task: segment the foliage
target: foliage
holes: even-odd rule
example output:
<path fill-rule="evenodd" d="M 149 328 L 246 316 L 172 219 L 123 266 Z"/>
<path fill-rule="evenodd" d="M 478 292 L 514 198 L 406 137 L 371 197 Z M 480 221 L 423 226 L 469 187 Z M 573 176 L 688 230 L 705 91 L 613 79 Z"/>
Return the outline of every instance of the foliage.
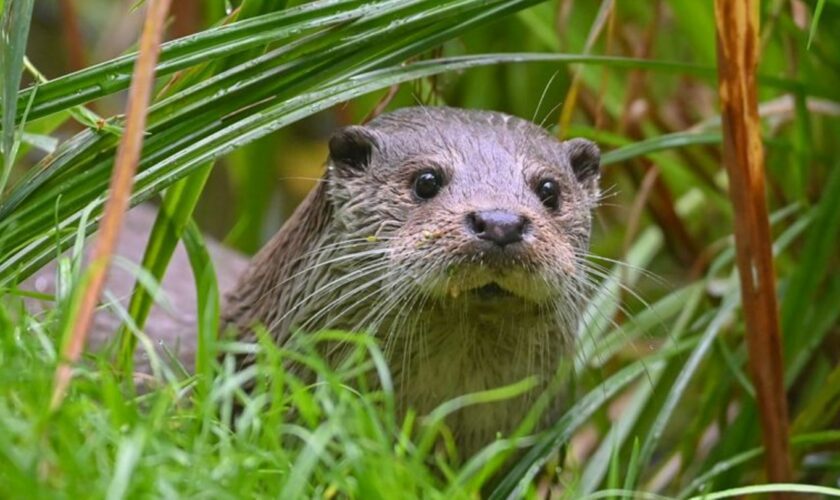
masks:
<path fill-rule="evenodd" d="M 78 367 L 68 400 L 55 414 L 47 410 L 60 336 L 71 316 L 73 291 L 84 286 L 79 258 L 84 235 L 96 230 L 123 121 L 108 104 L 128 86 L 135 54 L 129 53 L 48 81 L 38 81 L 3 102 L 3 146 L 13 179 L 0 202 L 0 496 L 296 496 L 394 496 L 451 497 L 536 495 L 547 487 L 568 498 L 661 494 L 681 498 L 712 492 L 719 495 L 758 493 L 763 482 L 755 392 L 747 372 L 743 317 L 731 236 L 733 215 L 720 162 L 720 120 L 716 107 L 714 14 L 705 2 L 539 2 L 535 0 L 319 0 L 311 3 L 247 0 L 229 14 L 207 1 L 198 33 L 165 43 L 158 68 L 159 94 L 152 107 L 132 204 L 162 197 L 178 227 L 158 229 L 147 253 L 147 286 L 163 273 L 178 235 L 187 243 L 202 295 L 202 339 L 196 375 L 186 375 L 174 360 L 157 360 L 155 377 L 139 396 L 126 389 L 109 356 L 92 354 Z M 214 281 L 193 216 L 201 223 L 224 219 L 226 209 L 207 202 L 222 197 L 213 177 L 227 171 L 236 227 L 203 226 L 252 252 L 272 226 L 277 170 L 254 163 L 299 154 L 317 164 L 324 142 L 300 140 L 318 121 L 353 123 L 368 115 L 395 85 L 401 85 L 388 107 L 424 102 L 503 110 L 599 142 L 605 150 L 603 185 L 610 195 L 598 212 L 592 261 L 596 289 L 581 329 L 575 364 L 575 403 L 543 434 L 530 437 L 528 424 L 471 459 L 446 446 L 446 431 L 435 418 L 462 405 L 511 395 L 519 385 L 460 398 L 433 414 L 396 419 L 378 346 L 367 336 L 324 332 L 359 346 L 353 364 L 327 368 L 310 344 L 282 349 L 262 341 L 258 365 L 236 374 L 230 362 L 213 362 L 217 350 L 236 352 L 249 346 L 212 342 L 218 305 Z M 758 85 L 762 116 L 795 468 L 798 483 L 829 486 L 840 480 L 838 359 L 840 184 L 837 140 L 840 43 L 831 36 L 840 26 L 839 4 L 820 0 L 788 10 L 788 1 L 762 2 L 761 64 Z M 74 243 L 73 254 L 58 268 L 62 291 L 44 316 L 25 312 L 17 284 Z M 27 31 L 19 23 L 2 49 L 4 97 L 14 88 Z M 320 376 L 310 387 L 285 370 L 283 359 L 302 360 Z M 145 306 L 139 301 L 124 313 L 129 330 L 142 328 Z M 36 152 L 74 128 L 79 131 L 46 156 Z M 80 106 L 91 103 L 108 118 L 102 121 Z M 27 2 L 6 2 L 6 20 L 13 9 L 27 9 Z M 291 206 L 296 195 L 286 183 L 283 204 Z M 828 488 L 810 493 L 839 494 Z"/>

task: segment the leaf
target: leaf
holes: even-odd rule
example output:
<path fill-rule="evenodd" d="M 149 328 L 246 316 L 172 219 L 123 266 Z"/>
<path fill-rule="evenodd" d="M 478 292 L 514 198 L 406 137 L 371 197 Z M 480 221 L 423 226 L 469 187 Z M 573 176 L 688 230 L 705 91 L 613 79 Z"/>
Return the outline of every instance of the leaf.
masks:
<path fill-rule="evenodd" d="M 142 263 L 158 280 L 162 280 L 168 265 L 187 224 L 191 223 L 193 212 L 213 167 L 213 162 L 209 162 L 191 175 L 178 182 L 166 191 L 162 205 L 151 231 Z M 205 393 L 209 390 L 207 385 L 212 377 L 211 365 L 215 331 L 209 329 L 213 311 L 218 317 L 218 301 L 201 295 L 206 288 L 198 285 L 212 286 L 211 294 L 219 295 L 214 274 L 209 277 L 203 275 L 206 263 L 202 263 L 200 240 L 193 236 L 190 242 L 193 246 L 192 253 L 188 247 L 196 283 L 199 317 L 199 340 L 195 370 L 202 375 Z M 152 297 L 138 284 L 133 291 L 129 308 L 131 316 L 138 328 L 142 329 L 153 305 Z M 120 347 L 118 366 L 130 368 L 133 361 L 135 346 L 135 337 L 123 326 L 117 334 Z M 274 2 L 263 4 L 262 0 L 244 2 L 239 13 L 239 19 L 250 17 L 272 7 Z M 199 72 L 192 72 L 180 79 L 179 83 L 183 86 L 195 83 L 203 74 Z M 210 72 L 217 67 L 227 67 L 237 55 L 211 66 Z M 245 53 L 240 58 L 257 55 Z M 124 373 L 132 373 L 131 369 L 125 369 Z"/>
<path fill-rule="evenodd" d="M 23 100 L 21 110 L 17 109 L 17 95 L 23 72 L 23 65 L 32 13 L 34 5 L 34 0 L 7 0 L 4 5 L 0 29 L 0 101 L 3 105 L 2 112 L 2 134 L 0 134 L 0 150 L 3 154 L 4 161 L 0 173 L 0 198 L 3 194 L 16 156 L 17 148 L 19 143 L 16 134 L 15 122 L 16 112 L 22 111 L 31 103 L 30 99 Z"/>
<path fill-rule="evenodd" d="M 675 133 L 662 135 L 629 144 L 618 149 L 605 153 L 602 157 L 602 165 L 608 165 L 618 163 L 637 157 L 663 150 L 694 145 L 711 144 L 716 144 L 720 143 L 722 137 L 720 132 L 677 132 Z"/>
<path fill-rule="evenodd" d="M 312 113 L 346 99 L 401 82 L 442 72 L 501 62 L 556 61 L 592 61 L 607 64 L 626 65 L 634 62 L 625 58 L 605 58 L 562 55 L 502 54 L 430 61 L 371 72 L 348 79 L 341 72 L 353 67 L 353 60 L 342 56 L 342 63 L 323 66 L 329 84 L 274 104 L 266 103 L 248 109 L 249 114 L 229 123 L 223 123 L 195 113 L 176 121 L 170 115 L 165 122 L 153 127 L 154 132 L 147 140 L 144 150 L 147 155 L 142 164 L 133 203 L 143 201 L 184 176 L 199 164 L 213 159 Z M 18 249 L 29 241 L 27 253 L 36 257 L 27 265 L 19 268 L 21 261 L 15 256 L 0 263 L 0 280 L 13 268 L 28 274 L 47 258 L 44 247 L 46 240 L 32 241 L 32 229 L 41 226 L 42 213 L 33 202 L 24 210 L 14 209 L 40 188 L 39 200 L 52 200 L 57 192 L 73 192 L 73 199 L 63 199 L 62 212 L 70 214 L 71 223 L 76 204 L 93 199 L 104 185 L 109 162 L 96 156 L 105 148 L 111 147 L 115 139 L 86 132 L 73 139 L 74 144 L 61 148 L 58 153 L 36 169 L 0 206 L 0 227 L 14 224 L 15 230 L 8 238 L 10 248 Z M 447 30 L 430 38 L 424 33 L 439 30 L 437 25 L 424 29 L 427 17 L 418 17 L 416 22 L 421 23 L 421 34 L 417 41 L 400 39 L 396 43 L 403 46 L 403 52 L 424 50 L 451 35 Z M 458 21 L 463 29 L 483 22 L 509 10 L 520 7 L 523 2 L 508 2 Z M 230 107 L 207 107 L 205 103 L 216 99 L 214 95 L 201 98 L 194 104 L 214 116 L 229 114 L 240 105 L 231 100 Z M 387 52 L 379 57 L 384 62 L 402 59 L 403 53 Z M 642 64 L 674 70 L 680 66 L 647 61 Z M 84 170 L 84 175 L 68 175 L 75 162 Z M 247 91 L 241 99 L 259 100 L 262 94 Z M 169 103 L 164 101 L 154 107 L 149 121 Z M 357 50 L 355 58 L 362 60 L 362 68 L 372 65 Z M 312 72 L 312 65 L 300 62 L 301 71 Z M 237 70 L 249 70 L 254 66 L 250 61 Z M 448 11 L 437 6 L 436 11 L 444 16 Z M 271 86 L 284 82 L 274 77 Z M 239 81 L 235 88 L 239 93 L 243 88 Z M 183 102 L 186 95 L 171 98 Z M 180 108 L 178 113 L 187 113 L 189 109 Z M 156 164 L 148 165 L 149 160 L 157 160 Z M 26 218 L 23 224 L 15 218 Z M 203 86 L 200 92 L 207 93 Z"/>
<path fill-rule="evenodd" d="M 627 476 L 625 477 L 624 488 L 628 490 L 634 489 L 642 468 L 648 463 L 677 405 L 684 395 L 686 387 L 695 374 L 717 336 L 730 319 L 739 302 L 739 298 L 730 296 L 725 300 L 725 304 L 717 311 L 716 315 L 703 334 L 699 342 L 681 369 L 668 394 L 651 428 L 647 433 L 638 456 L 637 468 L 628 470 Z"/>
<path fill-rule="evenodd" d="M 217 58 L 224 57 L 274 42 L 283 41 L 303 31 L 317 28 L 321 29 L 358 18 L 363 14 L 382 10 L 381 6 L 374 3 L 355 0 L 320 0 L 282 11 L 213 28 L 163 44 L 156 73 L 158 77 Z M 33 104 L 32 119 L 37 118 L 56 111 L 87 102 L 128 88 L 131 78 L 131 72 L 137 57 L 136 53 L 116 58 L 47 82 L 41 86 Z M 19 102 L 26 102 L 34 89 L 27 89 L 18 96 Z M 18 110 L 18 120 L 22 116 Z"/>
<path fill-rule="evenodd" d="M 142 264 L 158 281 L 162 280 L 172 255 L 185 230 L 191 222 L 191 217 L 213 165 L 209 163 L 194 173 L 192 177 L 178 182 L 167 190 L 151 231 L 143 258 Z M 154 303 L 152 295 L 138 283 L 134 288 L 128 310 L 138 329 L 142 329 Z M 135 347 L 135 336 L 124 326 L 116 333 L 120 347 L 116 365 L 126 372 L 131 373 Z M 207 280 L 207 278 L 196 275 L 196 279 Z M 194 273 L 203 269 L 203 265 L 201 269 L 194 269 Z M 205 288 L 196 288 L 197 291 Z"/>
<path fill-rule="evenodd" d="M 822 302 L 815 300 L 820 289 L 820 282 L 831 273 L 832 260 L 836 257 L 837 243 L 840 233 L 840 165 L 836 164 L 830 171 L 814 215 L 805 237 L 804 247 L 799 258 L 799 265 L 793 269 L 785 287 L 781 305 L 781 314 L 785 359 L 790 363 L 794 358 L 799 357 L 807 341 L 814 340 L 811 336 L 814 332 L 808 325 L 808 318 Z M 795 362 L 793 366 L 801 366 L 801 362 Z M 791 371 L 791 376 L 796 374 L 799 370 Z M 799 333 L 808 331 L 807 336 Z"/>
<path fill-rule="evenodd" d="M 209 394 L 213 379 L 213 362 L 216 351 L 215 345 L 219 329 L 220 300 L 218 286 L 212 261 L 200 231 L 194 222 L 190 220 L 183 233 L 183 239 L 190 263 L 195 281 L 197 302 L 197 342 L 195 366 L 195 372 L 199 378 L 199 386 L 204 394 Z"/>
<path fill-rule="evenodd" d="M 643 360 L 635 362 L 623 368 L 580 398 L 563 416 L 541 435 L 537 443 L 525 453 L 523 457 L 509 469 L 488 497 L 492 499 L 518 497 L 555 451 L 561 447 L 583 423 L 587 421 L 604 403 L 629 384 L 643 374 L 648 369 L 656 367 L 669 357 L 678 355 L 692 346 L 693 342 L 681 344 L 672 349 L 663 350 Z"/>
<path fill-rule="evenodd" d="M 679 500 L 683 500 L 696 491 L 700 489 L 712 479 L 716 476 L 735 467 L 761 456 L 763 452 L 763 448 L 753 448 L 716 463 L 705 472 L 696 476 L 690 484 L 684 488 L 676 498 Z M 812 446 L 823 446 L 840 442 L 840 432 L 836 431 L 825 431 L 809 434 L 795 435 L 791 437 L 791 443 L 794 448 L 800 448 Z"/>
<path fill-rule="evenodd" d="M 813 18 L 810 26 L 808 39 L 806 47 L 809 51 L 811 46 L 812 42 L 815 37 L 820 18 L 821 18 L 822 12 L 825 5 L 825 0 L 817 0 L 815 7 Z"/>
<path fill-rule="evenodd" d="M 640 386 L 634 393 L 630 402 L 621 413 L 620 417 L 612 423 L 608 433 L 590 459 L 582 474 L 576 494 L 588 494 L 594 491 L 603 478 L 607 465 L 605 458 L 609 453 L 618 453 L 627 438 L 634 435 L 633 452 L 625 474 L 621 477 L 628 478 L 638 475 L 646 465 L 645 458 L 640 451 L 639 435 L 645 435 L 646 442 L 653 437 L 651 432 L 643 433 L 638 431 L 638 420 L 644 411 L 651 411 L 659 401 L 651 395 L 671 380 L 667 377 L 663 377 L 663 373 L 668 374 L 673 373 L 673 366 L 679 366 L 683 364 L 680 359 L 673 359 L 668 362 L 671 367 L 663 365 L 658 368 L 649 367 L 646 374 L 647 383 Z M 705 283 L 701 281 L 679 291 L 672 293 L 648 308 L 635 318 L 630 320 L 631 328 L 647 332 L 664 325 L 664 321 L 679 313 L 679 317 L 669 331 L 664 349 L 673 346 L 687 330 L 700 304 Z M 639 325 L 642 315 L 650 316 L 658 321 L 657 326 Z M 608 482 L 608 487 L 618 487 L 617 478 Z M 670 310 L 674 302 L 681 304 L 683 308 Z M 628 336 L 624 343 L 629 343 L 633 338 Z"/>

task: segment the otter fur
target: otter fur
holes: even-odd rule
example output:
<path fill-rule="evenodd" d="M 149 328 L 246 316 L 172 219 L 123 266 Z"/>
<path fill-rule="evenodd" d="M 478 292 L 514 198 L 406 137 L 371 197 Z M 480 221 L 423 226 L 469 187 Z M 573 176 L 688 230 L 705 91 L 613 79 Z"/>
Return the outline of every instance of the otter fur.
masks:
<path fill-rule="evenodd" d="M 599 198 L 600 152 L 593 143 L 579 138 L 561 142 L 533 123 L 503 113 L 439 107 L 412 107 L 385 114 L 365 125 L 342 128 L 330 140 L 326 174 L 276 236 L 254 258 L 226 300 L 222 319 L 246 341 L 254 340 L 254 327 L 261 324 L 280 345 L 292 337 L 328 328 L 369 333 L 377 338 L 389 363 L 400 409 L 413 408 L 422 414 L 457 396 L 510 384 L 535 375 L 540 384 L 521 398 L 463 408 L 447 421 L 461 449 L 469 453 L 514 430 L 529 408 L 528 402 L 543 388 L 563 361 L 571 358 L 577 326 L 587 296 L 584 257 L 588 250 L 592 210 Z"/>

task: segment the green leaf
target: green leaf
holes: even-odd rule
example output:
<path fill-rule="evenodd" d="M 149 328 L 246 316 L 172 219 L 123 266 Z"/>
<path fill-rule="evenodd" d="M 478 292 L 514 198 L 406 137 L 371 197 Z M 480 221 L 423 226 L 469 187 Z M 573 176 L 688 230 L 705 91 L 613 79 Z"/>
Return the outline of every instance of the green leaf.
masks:
<path fill-rule="evenodd" d="M 199 378 L 199 386 L 204 394 L 209 394 L 213 378 L 214 357 L 217 351 L 215 346 L 219 329 L 220 300 L 218 286 L 212 261 L 200 231 L 194 222 L 190 220 L 183 233 L 183 239 L 195 280 L 197 301 L 197 342 L 195 366 L 195 373 Z"/>
<path fill-rule="evenodd" d="M 607 401 L 617 393 L 648 370 L 656 367 L 670 357 L 678 355 L 693 346 L 692 342 L 681 344 L 671 349 L 663 350 L 643 360 L 634 362 L 620 370 L 579 399 L 562 417 L 543 433 L 536 444 L 524 454 L 522 458 L 510 468 L 489 496 L 492 500 L 519 496 L 554 452 L 570 439 L 574 432 L 582 425 Z"/>
<path fill-rule="evenodd" d="M 289 9 L 213 28 L 162 44 L 156 74 L 160 77 L 217 58 L 225 57 L 257 47 L 290 39 L 305 31 L 325 28 L 357 19 L 366 14 L 382 11 L 383 7 L 375 3 L 352 0 L 320 0 Z M 128 88 L 132 70 L 137 54 L 133 53 L 113 59 L 50 81 L 41 86 L 33 104 L 32 115 L 33 119 L 105 96 Z M 27 102 L 34 89 L 28 89 L 20 93 L 19 102 Z M 17 119 L 23 117 L 18 109 Z M 392 0 L 384 4 L 395 4 Z"/>
<path fill-rule="evenodd" d="M 716 144 L 720 143 L 722 138 L 720 132 L 676 132 L 678 133 L 667 134 L 635 142 L 604 154 L 602 160 L 602 165 L 608 165 L 625 161 L 637 157 L 663 150 L 694 145 L 711 144 Z"/>
<path fill-rule="evenodd" d="M 813 218 L 807 230 L 803 250 L 799 259 L 800 263 L 793 271 L 784 289 L 784 293 L 781 303 L 781 323 L 785 358 L 789 362 L 800 353 L 806 341 L 815 333 L 808 325 L 807 319 L 822 302 L 813 300 L 819 292 L 820 282 L 831 273 L 832 260 L 836 257 L 837 243 L 840 236 L 840 163 L 831 169 Z M 808 335 L 802 335 L 801 330 L 808 331 Z M 788 374 L 788 378 L 794 375 L 797 371 Z"/>
<path fill-rule="evenodd" d="M 645 437 L 638 458 L 638 468 L 629 470 L 625 479 L 624 488 L 630 490 L 634 489 L 642 468 L 648 463 L 678 403 L 685 395 L 685 390 L 717 336 L 731 319 L 733 313 L 740 302 L 740 297 L 735 293 L 725 299 L 723 306 L 719 309 L 687 361 L 683 365 L 666 398 L 651 428 Z"/>
<path fill-rule="evenodd" d="M 212 161 L 194 173 L 178 182 L 168 189 L 149 237 L 142 263 L 158 280 L 162 280 L 178 242 L 184 234 L 184 230 L 192 220 L 192 215 L 213 167 Z M 205 250 L 199 238 L 193 235 L 189 241 L 193 248 L 187 248 L 196 282 L 199 317 L 199 339 L 195 371 L 202 376 L 203 391 L 207 394 L 209 381 L 212 377 L 211 365 L 215 334 L 218 329 L 218 292 L 214 274 L 205 276 L 207 266 L 213 267 L 204 257 Z M 152 297 L 138 284 L 134 290 L 129 307 L 129 312 L 136 325 L 142 329 L 153 305 Z M 117 334 L 120 347 L 118 366 L 122 365 L 124 373 L 132 373 L 131 365 L 133 361 L 135 346 L 135 338 L 124 325 Z M 240 19 L 250 17 L 276 6 L 279 2 L 256 0 L 244 3 L 239 14 Z M 182 86 L 193 84 L 203 75 L 193 71 L 180 80 Z M 235 60 L 236 56 L 218 62 L 217 67 L 224 67 Z M 215 299 L 201 295 L 209 285 L 211 295 L 215 294 Z"/>
<path fill-rule="evenodd" d="M 212 163 L 200 169 L 192 176 L 176 183 L 167 191 L 149 235 L 149 239 L 143 257 L 142 265 L 156 280 L 161 281 L 179 240 L 191 221 L 192 214 L 211 171 Z M 128 311 L 138 329 L 142 329 L 154 303 L 154 299 L 147 289 L 138 283 L 135 287 L 129 305 Z M 135 349 L 135 337 L 124 325 L 117 333 L 119 349 L 117 366 L 124 372 L 130 373 Z M 206 277 L 196 274 L 196 279 L 206 281 Z M 203 263 L 200 269 L 194 269 L 194 273 L 204 268 Z"/>
<path fill-rule="evenodd" d="M 760 447 L 747 450 L 715 464 L 705 472 L 696 476 L 694 480 L 680 492 L 676 499 L 683 500 L 696 491 L 700 490 L 704 484 L 708 484 L 714 477 L 745 463 L 762 456 L 764 449 Z M 795 449 L 816 446 L 823 446 L 830 445 L 840 442 L 840 431 L 825 431 L 814 433 L 791 436 L 791 444 Z"/>
<path fill-rule="evenodd" d="M 228 124 L 200 114 L 176 122 L 170 116 L 158 127 L 153 123 L 153 133 L 144 146 L 144 156 L 137 179 L 133 203 L 141 202 L 188 174 L 199 165 L 212 160 L 304 117 L 350 98 L 406 81 L 444 72 L 503 62 L 586 62 L 622 66 L 636 63 L 671 70 L 678 69 L 680 65 L 623 58 L 545 54 L 497 54 L 451 58 L 427 61 L 359 74 L 349 79 L 341 72 L 375 65 L 362 52 L 351 58 L 341 57 L 342 63 L 322 66 L 328 85 L 298 94 L 274 104 L 260 101 L 262 93 L 246 92 L 241 98 L 261 103 L 246 110 L 250 113 Z M 96 160 L 104 148 L 113 148 L 116 141 L 108 136 L 95 136 L 88 132 L 73 139 L 74 145 L 60 151 L 34 171 L 0 206 L 0 220 L 40 187 L 39 200 L 52 199 L 57 192 L 73 192 L 73 198 L 64 198 L 62 208 L 72 222 L 76 205 L 99 195 L 97 205 L 102 203 L 101 193 L 105 188 L 110 159 Z M 31 241 L 31 230 L 40 225 L 37 204 L 30 203 L 26 210 L 15 210 L 16 216 L 27 219 L 25 224 L 8 217 L 0 221 L 0 230 L 5 225 L 14 225 L 16 229 L 9 239 L 16 249 L 25 244 L 17 235 L 30 235 L 27 253 L 32 257 L 25 266 L 16 255 L 0 264 L 0 282 L 12 268 L 27 274 L 47 260 L 44 249 L 47 240 Z M 378 57 L 384 64 L 400 59 L 411 52 L 425 50 L 452 35 L 438 25 L 426 26 L 429 17 L 417 16 L 415 22 L 421 25 L 415 42 L 412 38 L 393 41 L 403 52 L 378 52 Z M 528 2 L 504 2 L 494 9 L 484 9 L 462 20 L 467 13 L 462 5 L 451 7 L 459 16 L 456 20 L 459 31 L 483 22 Z M 205 112 L 216 116 L 230 115 L 230 108 L 217 106 Z M 155 113 L 169 104 L 166 99 L 154 107 L 149 122 L 155 122 Z M 68 172 L 76 161 L 85 174 L 70 176 Z M 435 6 L 436 15 L 445 16 L 450 12 L 443 6 Z M 196 101 L 195 107 L 204 107 L 214 96 Z M 308 64 L 300 70 L 311 74 L 313 68 Z M 247 70 L 254 66 L 252 61 L 243 65 Z M 636 149 L 639 155 L 650 150 Z M 433 38 L 426 35 L 432 32 L 437 33 Z M 275 77 L 270 84 L 278 85 Z M 267 53 L 266 58 L 276 57 Z"/>
<path fill-rule="evenodd" d="M 825 0 L 817 0 L 812 21 L 811 22 L 807 44 L 806 48 L 810 50 L 812 42 L 815 37 L 820 18 L 821 18 L 822 12 L 825 5 Z"/>
<path fill-rule="evenodd" d="M 21 110 L 17 109 L 17 96 L 23 72 L 23 64 L 27 43 L 31 17 L 34 5 L 34 0 L 7 0 L 4 6 L 0 29 L 0 104 L 2 104 L 2 132 L 0 136 L 0 150 L 3 154 L 4 159 L 0 176 L 0 198 L 3 194 L 16 156 L 19 140 L 16 135 L 15 118 L 18 111 L 24 116 L 23 111 L 33 104 L 31 99 L 22 99 Z"/>

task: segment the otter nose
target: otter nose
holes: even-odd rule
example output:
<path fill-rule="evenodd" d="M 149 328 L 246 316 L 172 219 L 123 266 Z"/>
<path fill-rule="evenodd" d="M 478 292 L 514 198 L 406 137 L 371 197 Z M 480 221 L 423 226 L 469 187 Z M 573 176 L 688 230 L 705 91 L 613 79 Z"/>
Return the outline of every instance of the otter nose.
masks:
<path fill-rule="evenodd" d="M 469 230 L 478 238 L 484 240 L 503 246 L 522 241 L 528 222 L 527 218 L 521 215 L 502 210 L 488 210 L 469 213 L 466 218 L 466 223 Z"/>

